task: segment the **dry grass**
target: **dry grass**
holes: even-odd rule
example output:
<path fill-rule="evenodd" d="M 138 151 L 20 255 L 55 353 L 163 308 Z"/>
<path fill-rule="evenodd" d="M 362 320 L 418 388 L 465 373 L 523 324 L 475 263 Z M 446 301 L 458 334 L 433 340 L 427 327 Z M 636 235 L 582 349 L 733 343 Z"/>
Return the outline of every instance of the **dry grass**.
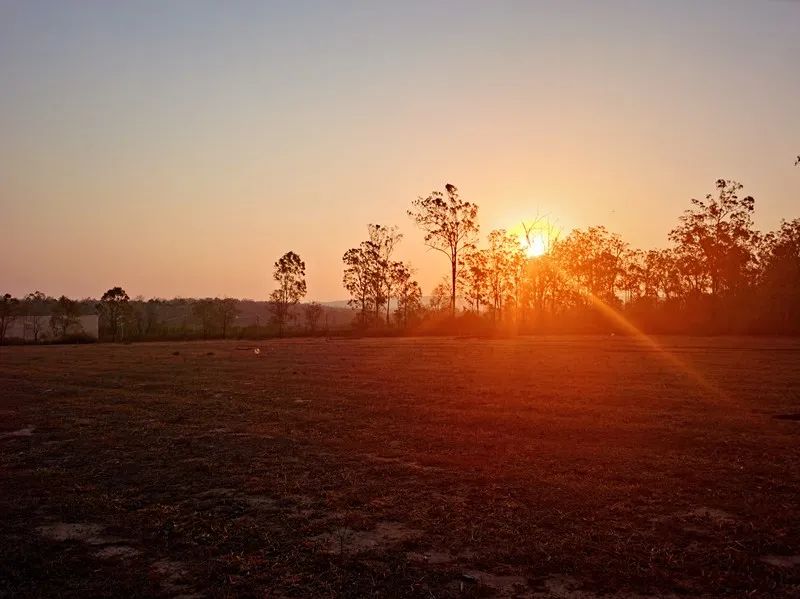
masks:
<path fill-rule="evenodd" d="M 800 422 L 772 417 L 800 413 L 800 342 L 774 339 L 660 339 L 661 343 L 720 392 L 712 393 L 657 353 L 626 338 L 550 338 L 501 340 L 449 339 L 290 340 L 260 343 L 261 355 L 231 342 L 0 348 L 0 597 L 57 596 L 503 596 L 551 597 L 746 596 L 797 597 L 800 593 Z"/>

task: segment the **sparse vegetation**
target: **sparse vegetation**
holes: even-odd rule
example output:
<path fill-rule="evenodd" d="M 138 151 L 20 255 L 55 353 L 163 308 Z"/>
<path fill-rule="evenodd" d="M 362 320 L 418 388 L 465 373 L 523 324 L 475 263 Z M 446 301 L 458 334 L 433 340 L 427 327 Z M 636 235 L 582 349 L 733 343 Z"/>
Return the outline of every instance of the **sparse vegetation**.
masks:
<path fill-rule="evenodd" d="M 0 597 L 170 596 L 196 593 L 213 597 L 297 596 L 532 597 L 795 597 L 800 583 L 800 527 L 796 507 L 800 489 L 798 427 L 799 344 L 793 340 L 738 338 L 666 338 L 658 340 L 683 368 L 654 349 L 626 337 L 583 337 L 489 340 L 440 339 L 276 340 L 254 346 L 235 341 L 170 344 L 21 347 L 0 349 L 0 473 Z"/>

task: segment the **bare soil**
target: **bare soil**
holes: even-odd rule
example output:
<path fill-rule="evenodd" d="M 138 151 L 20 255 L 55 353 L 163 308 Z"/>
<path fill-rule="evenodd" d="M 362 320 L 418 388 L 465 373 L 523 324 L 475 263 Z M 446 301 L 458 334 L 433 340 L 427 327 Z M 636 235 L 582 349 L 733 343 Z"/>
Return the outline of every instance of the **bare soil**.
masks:
<path fill-rule="evenodd" d="M 0 348 L 0 597 L 320 597 L 331 596 L 640 598 L 649 597 L 799 597 L 800 588 L 800 422 L 784 416 L 800 413 L 800 341 L 757 338 L 660 338 L 657 347 L 619 336 L 494 339 L 425 339 L 287 340 L 256 343 L 226 342 Z"/>

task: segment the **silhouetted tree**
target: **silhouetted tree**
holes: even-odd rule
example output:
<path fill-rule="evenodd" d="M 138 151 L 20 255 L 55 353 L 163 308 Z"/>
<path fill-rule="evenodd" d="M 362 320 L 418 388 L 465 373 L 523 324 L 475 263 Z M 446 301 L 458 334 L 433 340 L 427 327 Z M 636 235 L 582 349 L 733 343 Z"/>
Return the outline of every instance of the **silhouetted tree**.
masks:
<path fill-rule="evenodd" d="M 345 265 L 343 284 L 351 296 L 348 304 L 359 311 L 358 319 L 361 326 L 366 326 L 372 321 L 377 325 L 381 319 L 381 308 L 385 306 L 385 325 L 390 325 L 392 299 L 396 298 L 398 291 L 398 273 L 407 268 L 403 263 L 392 259 L 394 251 L 402 236 L 395 227 L 387 227 L 371 223 L 368 227 L 369 238 L 361 243 L 357 248 L 352 248 L 344 254 L 343 259 Z"/>
<path fill-rule="evenodd" d="M 278 284 L 278 288 L 271 293 L 270 298 L 271 302 L 270 309 L 273 315 L 273 319 L 278 325 L 281 337 L 288 318 L 290 308 L 298 303 L 306 295 L 305 264 L 296 253 L 289 251 L 280 258 L 274 265 L 273 278 Z"/>
<path fill-rule="evenodd" d="M 37 290 L 26 295 L 22 303 L 22 308 L 25 330 L 30 329 L 33 342 L 37 343 L 46 319 L 44 315 L 47 308 L 47 296 L 42 292 Z"/>
<path fill-rule="evenodd" d="M 210 298 L 204 298 L 194 302 L 191 309 L 192 315 L 200 322 L 203 339 L 206 339 L 213 335 L 213 332 L 219 316 L 214 300 Z"/>
<path fill-rule="evenodd" d="M 0 346 L 4 343 L 8 327 L 15 321 L 18 316 L 19 304 L 19 300 L 7 293 L 0 296 Z"/>
<path fill-rule="evenodd" d="M 317 302 L 312 302 L 304 306 L 304 314 L 307 326 L 310 333 L 315 333 L 320 319 L 323 313 L 323 306 Z"/>
<path fill-rule="evenodd" d="M 147 301 L 143 308 L 144 310 L 144 333 L 145 337 L 149 337 L 157 333 L 157 332 L 161 327 L 159 316 L 159 309 L 162 303 L 159 299 L 152 298 L 147 300 Z"/>
<path fill-rule="evenodd" d="M 562 261 L 569 283 L 575 284 L 575 290 L 581 297 L 590 294 L 612 304 L 619 299 L 617 294 L 621 285 L 625 254 L 629 246 L 616 234 L 608 232 L 604 226 L 589 227 L 586 231 L 574 230 L 554 249 L 555 255 Z"/>
<path fill-rule="evenodd" d="M 373 279 L 372 284 L 376 317 L 378 321 L 378 311 L 383 303 L 386 303 L 385 317 L 387 327 L 390 323 L 390 306 L 395 289 L 395 276 L 394 272 L 402 264 L 391 260 L 395 248 L 402 238 L 396 227 L 387 227 L 377 224 L 370 224 L 368 228 L 369 232 L 368 249 L 367 255 L 373 260 L 370 270 Z"/>
<path fill-rule="evenodd" d="M 413 280 L 411 270 L 401 263 L 397 263 L 393 271 L 394 285 L 397 295 L 397 307 L 395 311 L 395 317 L 398 323 L 403 327 L 408 327 L 413 321 L 417 320 L 422 310 L 422 291 L 417 281 Z"/>
<path fill-rule="evenodd" d="M 761 261 L 763 268 L 760 279 L 761 288 L 760 301 L 762 317 L 772 331 L 800 333 L 800 218 L 790 221 L 783 221 L 777 231 L 768 233 L 764 240 Z"/>
<path fill-rule="evenodd" d="M 412 210 L 407 211 L 409 215 L 424 232 L 426 245 L 446 255 L 449 259 L 451 268 L 450 289 L 451 316 L 455 316 L 456 308 L 457 281 L 459 270 L 461 253 L 469 250 L 474 247 L 479 227 L 477 222 L 478 206 L 461 199 L 455 186 L 447 183 L 445 194 L 435 190 L 425 198 L 420 197 L 412 203 Z"/>
<path fill-rule="evenodd" d="M 740 199 L 738 192 L 744 187 L 736 182 L 721 179 L 717 181 L 718 198 L 708 194 L 704 200 L 691 199 L 693 207 L 680 216 L 680 224 L 670 232 L 669 237 L 676 245 L 676 249 L 682 262 L 684 274 L 689 276 L 694 290 L 715 297 L 722 293 L 734 291 L 746 282 L 749 268 L 754 260 L 754 242 L 757 236 L 753 228 L 752 215 L 754 208 L 754 200 L 750 195 Z"/>
<path fill-rule="evenodd" d="M 448 282 L 439 282 L 433 289 L 429 298 L 429 307 L 432 312 L 440 314 L 446 311 L 450 311 L 452 305 L 451 301 L 449 285 Z"/>
<path fill-rule="evenodd" d="M 518 239 L 503 229 L 491 231 L 488 237 L 489 247 L 486 253 L 488 295 L 491 302 L 493 318 L 498 319 L 502 316 L 504 305 L 511 299 L 515 299 L 523 256 L 523 249 Z"/>
<path fill-rule="evenodd" d="M 369 242 L 364 242 L 358 247 L 347 250 L 342 259 L 344 264 L 343 285 L 351 296 L 348 304 L 358 311 L 358 321 L 361 326 L 366 326 L 368 322 L 368 315 L 375 303 L 372 267 L 373 261 L 373 251 Z"/>
<path fill-rule="evenodd" d="M 487 251 L 474 249 L 463 256 L 463 265 L 459 273 L 459 287 L 462 291 L 462 295 L 467 304 L 476 314 L 480 314 L 481 308 L 487 301 L 489 290 L 489 281 L 490 275 Z"/>
<path fill-rule="evenodd" d="M 50 326 L 56 338 L 63 338 L 67 336 L 72 328 L 79 323 L 80 307 L 77 301 L 68 298 L 63 295 L 56 301 L 50 320 Z"/>
<path fill-rule="evenodd" d="M 107 328 L 111 336 L 113 342 L 124 335 L 122 328 L 129 314 L 129 296 L 121 287 L 117 286 L 106 291 L 101 298 L 100 302 L 97 306 L 97 311 L 104 320 Z"/>
<path fill-rule="evenodd" d="M 215 306 L 221 330 L 222 337 L 223 339 L 227 338 L 227 334 L 240 312 L 235 299 L 231 298 L 224 298 L 222 299 L 215 299 Z"/>

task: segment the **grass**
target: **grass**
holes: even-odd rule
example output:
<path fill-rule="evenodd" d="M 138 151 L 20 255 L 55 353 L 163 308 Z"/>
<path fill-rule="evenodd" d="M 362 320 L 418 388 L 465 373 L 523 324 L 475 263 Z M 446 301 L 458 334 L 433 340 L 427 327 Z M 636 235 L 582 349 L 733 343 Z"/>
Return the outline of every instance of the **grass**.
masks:
<path fill-rule="evenodd" d="M 427 339 L 289 340 L 252 343 L 218 342 L 0 348 L 0 597 L 175 596 L 242 597 L 287 596 L 514 596 L 541 597 L 742 596 L 796 597 L 800 592 L 800 423 L 790 417 L 800 413 L 800 341 L 742 338 L 659 338 L 671 357 L 628 338 L 547 337 L 510 339 Z"/>

